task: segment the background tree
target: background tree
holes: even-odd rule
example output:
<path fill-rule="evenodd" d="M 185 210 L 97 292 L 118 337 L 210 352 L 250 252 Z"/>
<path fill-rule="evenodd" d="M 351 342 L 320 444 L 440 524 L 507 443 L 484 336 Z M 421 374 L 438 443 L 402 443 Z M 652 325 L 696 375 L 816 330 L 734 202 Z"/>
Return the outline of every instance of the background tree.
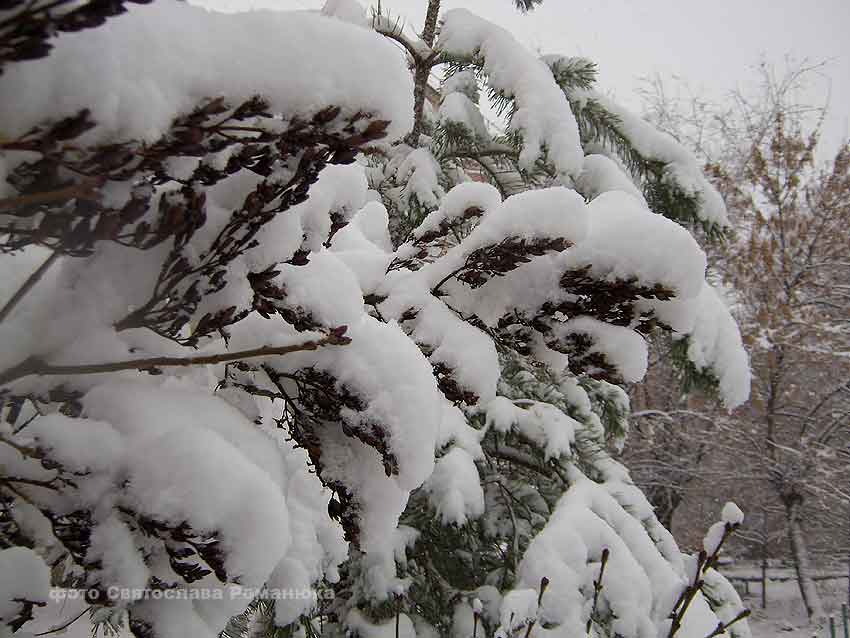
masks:
<path fill-rule="evenodd" d="M 721 246 L 715 263 L 718 275 L 728 287 L 752 354 L 755 383 L 752 407 L 741 413 L 747 444 L 733 449 L 734 436 L 716 438 L 722 448 L 711 447 L 711 458 L 723 458 L 743 469 L 738 476 L 742 502 L 754 502 L 768 495 L 783 513 L 782 520 L 806 609 L 813 618 L 823 613 L 811 573 L 807 538 L 834 538 L 822 549 L 834 559 L 836 542 L 846 537 L 848 503 L 845 452 L 848 422 L 847 311 L 846 293 L 848 237 L 842 229 L 848 224 L 848 150 L 845 144 L 825 165 L 818 162 L 819 123 L 825 111 L 795 102 L 799 90 L 820 66 L 799 65 L 780 77 L 764 66 L 759 99 L 736 93 L 728 110 L 697 101 L 685 113 L 655 86 L 650 112 L 701 152 L 736 221 L 734 239 Z M 722 462 L 714 461 L 706 473 L 717 472 Z M 818 534 L 803 533 L 803 521 Z"/>

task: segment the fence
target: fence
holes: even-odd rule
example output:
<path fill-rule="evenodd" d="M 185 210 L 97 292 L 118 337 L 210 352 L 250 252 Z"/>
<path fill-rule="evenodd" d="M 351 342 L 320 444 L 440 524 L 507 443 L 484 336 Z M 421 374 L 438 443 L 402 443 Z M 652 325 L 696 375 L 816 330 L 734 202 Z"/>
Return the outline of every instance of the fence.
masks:
<path fill-rule="evenodd" d="M 768 575 L 766 569 L 760 576 L 750 576 L 730 574 L 725 574 L 728 580 L 743 594 L 750 595 L 750 583 L 761 583 L 761 607 L 766 609 L 768 601 L 768 582 L 785 582 L 797 579 L 796 575 L 791 574 L 775 575 Z M 834 574 L 824 574 L 811 576 L 813 581 L 845 580 L 849 579 L 847 573 L 842 574 L 836 573 Z M 850 603 L 850 583 L 848 583 L 848 603 Z M 844 638 L 850 638 L 849 635 Z"/>
<path fill-rule="evenodd" d="M 848 621 L 848 608 L 847 604 L 843 604 L 841 610 L 841 619 L 843 627 L 843 638 L 850 638 L 850 621 Z M 830 638 L 839 638 L 837 631 L 837 624 L 835 616 L 832 614 L 829 618 L 829 634 Z"/>

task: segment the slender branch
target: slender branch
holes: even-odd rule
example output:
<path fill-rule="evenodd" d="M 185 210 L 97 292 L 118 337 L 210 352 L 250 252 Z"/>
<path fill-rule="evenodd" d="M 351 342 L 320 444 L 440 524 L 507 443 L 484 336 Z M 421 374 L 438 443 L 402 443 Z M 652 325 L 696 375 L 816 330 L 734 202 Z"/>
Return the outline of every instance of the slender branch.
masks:
<path fill-rule="evenodd" d="M 39 633 L 34 634 L 34 636 L 42 636 L 47 635 L 52 633 L 56 633 L 60 632 L 68 627 L 75 622 L 91 609 L 91 606 L 90 606 L 83 609 L 79 614 L 69 621 L 61 625 L 49 630 Z"/>
<path fill-rule="evenodd" d="M 91 196 L 102 184 L 102 180 L 89 179 L 58 190 L 30 194 L 0 199 L 0 210 L 13 209 L 22 206 L 35 205 L 66 201 L 74 198 Z"/>
<path fill-rule="evenodd" d="M 414 147 L 418 146 L 419 138 L 423 128 L 424 120 L 424 104 L 426 97 L 428 78 L 435 61 L 439 56 L 435 51 L 427 59 L 414 58 L 414 123 L 413 128 L 406 140 L 409 145 Z M 429 0 L 424 26 L 421 38 L 428 47 L 433 47 L 437 28 L 441 0 Z"/>
<path fill-rule="evenodd" d="M 1 21 L 0 22 L 0 27 L 4 27 L 17 21 L 24 17 L 28 16 L 35 13 L 44 13 L 64 4 L 68 4 L 71 0 L 54 0 L 54 1 L 40 7 L 36 7 L 32 5 L 28 6 L 24 10 L 13 15 Z"/>
<path fill-rule="evenodd" d="M 539 609 L 542 603 L 542 599 L 550 581 L 545 575 L 541 580 L 540 589 L 539 589 L 537 605 L 538 607 L 538 615 L 539 613 Z M 530 638 L 531 633 L 536 623 L 537 619 L 533 619 L 527 626 L 525 634 L 525 638 Z"/>
<path fill-rule="evenodd" d="M 597 613 L 599 594 L 601 593 L 603 586 L 602 581 L 610 553 L 609 549 L 607 547 L 603 549 L 601 557 L 601 564 L 598 578 L 593 582 L 594 590 L 594 595 L 591 613 L 586 624 L 586 632 L 589 637 L 590 635 L 593 622 Z"/>
<path fill-rule="evenodd" d="M 438 296 L 439 289 L 448 281 L 452 278 L 459 274 L 463 271 L 469 268 L 468 260 L 461 266 L 454 270 L 450 272 L 437 283 L 431 290 L 431 295 Z"/>
<path fill-rule="evenodd" d="M 221 353 L 191 357 L 159 357 L 143 358 L 117 362 L 74 365 L 52 365 L 35 358 L 31 358 L 12 368 L 0 373 L 0 386 L 30 375 L 52 376 L 59 375 L 74 375 L 97 374 L 136 369 L 140 370 L 163 367 L 181 367 L 199 365 L 210 365 L 251 358 L 275 355 L 284 355 L 301 351 L 311 351 L 327 345 L 346 345 L 351 341 L 347 338 L 336 334 L 331 334 L 321 339 L 288 346 L 267 346 L 229 353 Z"/>
<path fill-rule="evenodd" d="M 441 0 L 430 0 L 427 10 L 422 36 L 422 40 L 430 47 L 433 47 L 434 41 L 436 34 L 437 22 L 440 9 Z"/>
<path fill-rule="evenodd" d="M 740 612 L 731 620 L 727 623 L 719 622 L 716 628 L 705 638 L 713 638 L 716 636 L 726 633 L 727 629 L 737 622 L 749 616 L 752 611 L 748 609 L 745 609 Z"/>
<path fill-rule="evenodd" d="M 41 279 L 59 256 L 59 252 L 53 252 L 28 278 L 0 310 L 0 324 L 6 319 L 16 306 L 30 291 Z"/>
<path fill-rule="evenodd" d="M 456 158 L 466 158 L 475 160 L 481 157 L 507 157 L 518 162 L 519 152 L 514 148 L 507 145 L 494 145 L 486 148 L 473 150 L 454 150 L 447 154 Z"/>
<path fill-rule="evenodd" d="M 414 45 L 396 25 L 390 25 L 390 21 L 381 16 L 377 15 L 373 19 L 373 27 L 376 32 L 402 45 L 412 58 L 415 64 L 421 63 L 422 57 Z"/>

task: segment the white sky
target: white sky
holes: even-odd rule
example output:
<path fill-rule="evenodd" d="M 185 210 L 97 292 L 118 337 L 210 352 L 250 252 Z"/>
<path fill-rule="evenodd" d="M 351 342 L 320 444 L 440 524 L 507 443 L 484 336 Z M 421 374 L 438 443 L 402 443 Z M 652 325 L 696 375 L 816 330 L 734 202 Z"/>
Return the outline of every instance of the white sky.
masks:
<path fill-rule="evenodd" d="M 538 52 L 586 56 L 599 64 L 599 89 L 612 92 L 623 104 L 638 110 L 641 104 L 634 94 L 641 77 L 660 74 L 662 78 L 678 76 L 686 80 L 694 92 L 719 100 L 729 89 L 752 85 L 757 78 L 753 68 L 762 58 L 781 69 L 785 56 L 817 62 L 828 61 L 823 77 L 804 99 L 817 104 L 830 94 L 831 113 L 823 135 L 829 147 L 850 136 L 850 0 L 548 0 L 526 16 L 515 10 L 512 0 L 443 0 L 443 10 L 462 6 L 512 31 L 519 40 Z M 325 0 L 194 0 L 210 7 L 232 10 L 255 7 L 320 9 Z M 420 29 L 427 0 L 382 0 L 384 6 L 416 29 Z"/>

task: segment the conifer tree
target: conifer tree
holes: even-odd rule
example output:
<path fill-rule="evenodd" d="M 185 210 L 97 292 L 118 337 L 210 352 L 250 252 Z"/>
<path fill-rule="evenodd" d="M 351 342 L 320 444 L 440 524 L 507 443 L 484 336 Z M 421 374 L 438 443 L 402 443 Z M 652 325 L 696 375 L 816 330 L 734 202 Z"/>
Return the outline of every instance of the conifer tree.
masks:
<path fill-rule="evenodd" d="M 726 224 L 723 204 L 686 151 L 596 92 L 594 66 L 583 59 L 534 57 L 502 29 L 462 9 L 438 15 L 439 2 L 430 3 L 422 38 L 408 36 L 381 11 L 369 18 L 355 2 L 328 2 L 323 15 L 260 13 L 226 16 L 163 0 L 70 38 L 60 38 L 47 58 L 7 66 L 2 77 L 3 253 L 20 265 L 33 252 L 44 260 L 21 280 L 0 314 L 4 343 L 15 341 L 0 363 L 3 406 L 0 547 L 0 616 L 4 634 L 20 631 L 50 586 L 86 588 L 95 623 L 127 626 L 139 638 L 223 632 L 228 635 L 682 636 L 749 635 L 739 598 L 714 567 L 721 544 L 742 522 L 742 513 L 729 503 L 698 556 L 684 556 L 610 451 L 625 440 L 628 404 L 621 384 L 639 382 L 646 369 L 646 335 L 659 330 L 674 338 L 686 374 L 715 386 L 729 408 L 747 399 L 749 371 L 737 328 L 705 276 L 705 256 L 683 223 L 717 234 Z M 430 115 L 420 74 L 441 64 L 447 69 L 437 110 Z M 482 95 L 502 108 L 508 127 L 495 133 L 480 114 Z M 124 74 L 140 61 L 157 103 Z M 292 595 L 321 584 L 330 589 L 332 601 Z M 300 71 L 305 45 L 331 51 Z M 78 70 L 106 51 L 109 64 L 82 78 Z M 412 76 L 387 37 L 404 44 L 414 71 Z M 7 18 L 25 26 L 47 8 Z M 12 568 L 32 575 L 21 581 L 4 577 Z M 474 166 L 487 180 L 469 179 Z"/>

